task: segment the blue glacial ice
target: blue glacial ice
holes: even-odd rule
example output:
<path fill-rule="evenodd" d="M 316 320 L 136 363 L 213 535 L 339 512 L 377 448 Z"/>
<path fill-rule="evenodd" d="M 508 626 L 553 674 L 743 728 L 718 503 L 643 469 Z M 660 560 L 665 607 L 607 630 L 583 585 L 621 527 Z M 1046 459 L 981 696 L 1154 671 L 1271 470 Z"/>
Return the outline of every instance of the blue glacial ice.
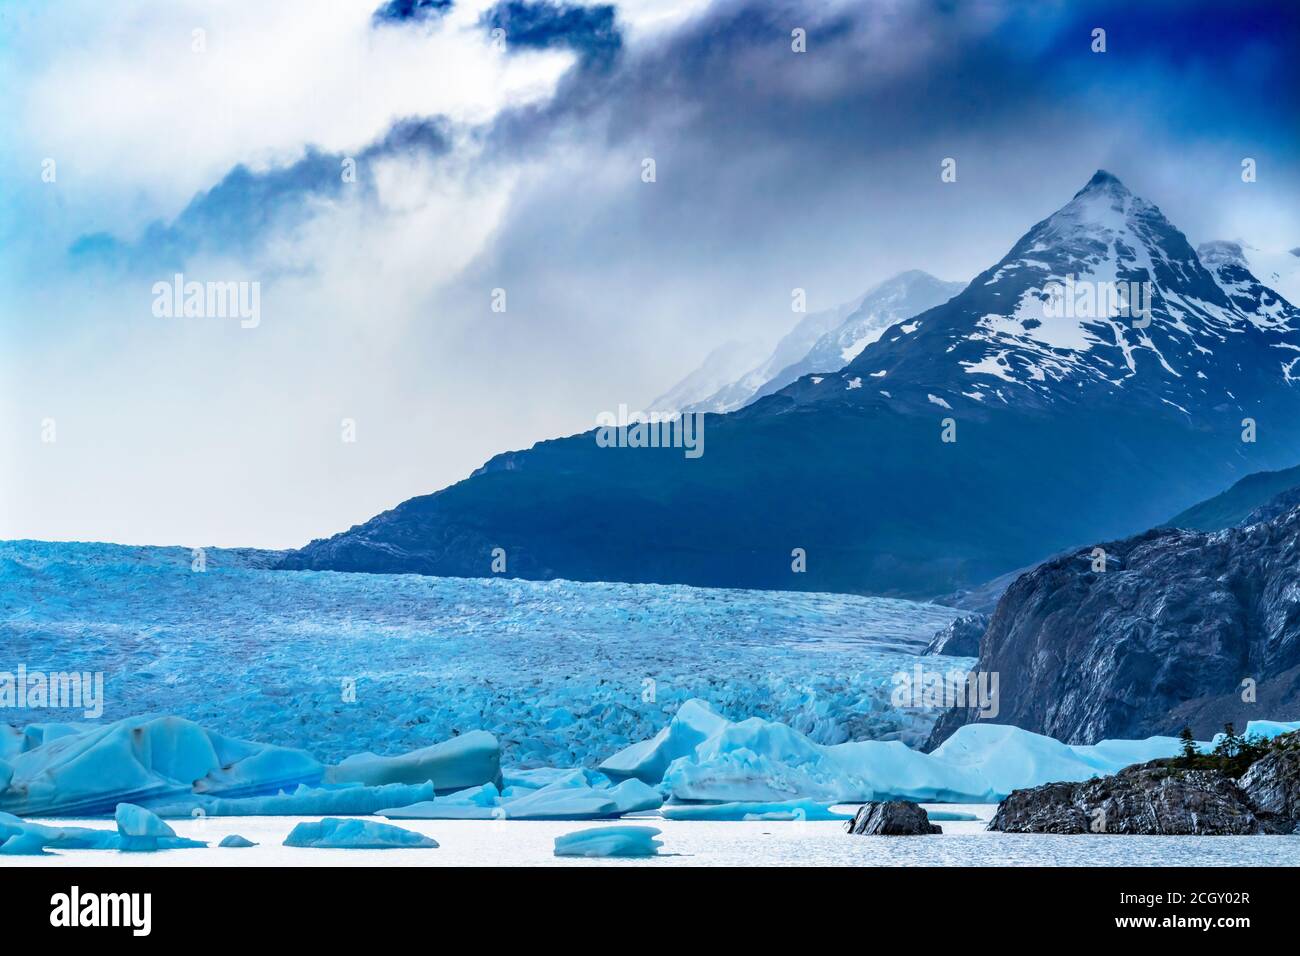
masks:
<path fill-rule="evenodd" d="M 580 857 L 646 857 L 658 855 L 658 849 L 664 844 L 654 838 L 662 832 L 657 828 L 641 826 L 609 826 L 582 830 L 556 837 L 554 855 Z"/>
<path fill-rule="evenodd" d="M 251 841 L 239 834 L 230 834 L 223 838 L 218 845 L 219 848 L 249 848 L 257 846 L 256 842 Z"/>
<path fill-rule="evenodd" d="M 601 819 L 658 809 L 663 801 L 658 790 L 634 778 L 612 787 L 606 778 L 579 768 L 562 774 L 550 774 L 532 778 L 551 780 L 542 787 L 528 787 L 518 783 L 500 790 L 489 784 L 406 806 L 397 806 L 379 811 L 380 815 L 393 819 L 461 819 L 570 820 Z"/>
<path fill-rule="evenodd" d="M 500 747 L 495 736 L 483 731 L 472 731 L 445 741 L 407 753 L 388 757 L 367 753 L 351 755 L 325 772 L 325 781 L 332 783 L 359 783 L 371 786 L 390 784 L 414 784 L 432 781 L 438 792 L 452 791 L 500 780 Z"/>
<path fill-rule="evenodd" d="M 369 815 L 389 805 L 402 805 L 432 799 L 435 789 L 430 781 L 419 785 L 393 784 L 371 787 L 355 784 L 314 787 L 300 785 L 293 791 L 268 795 L 237 798 L 214 798 L 198 795 L 151 807 L 160 816 L 168 818 L 202 816 L 220 817 L 239 816 L 258 816 Z"/>
<path fill-rule="evenodd" d="M 24 816 L 107 816 L 122 802 L 163 815 L 368 814 L 434 818 L 591 819 L 652 810 L 658 801 L 784 805 L 803 800 L 821 804 L 895 798 L 932 802 L 992 802 L 1016 787 L 1097 775 L 1178 749 L 1171 737 L 1071 746 L 1014 728 L 978 723 L 963 727 L 931 755 L 909 748 L 926 737 L 938 711 L 894 707 L 890 680 L 957 611 L 932 605 L 869 598 L 663 586 L 266 571 L 264 554 L 211 550 L 205 572 L 193 572 L 189 549 L 0 541 L 0 647 L 31 670 L 102 670 L 106 675 L 105 720 L 81 721 L 54 707 L 8 711 L 23 727 L 0 726 L 0 810 Z M 1246 728 L 1269 735 L 1297 726 L 1272 722 Z M 143 717 L 163 705 L 175 716 Z"/>
<path fill-rule="evenodd" d="M 369 814 L 383 807 L 429 800 L 435 791 L 433 783 L 393 783 L 371 786 L 359 783 L 322 784 L 327 767 L 305 751 L 231 739 L 177 717 L 147 717 L 101 725 L 87 722 L 78 733 L 64 734 L 16 755 L 9 764 L 13 774 L 0 792 L 0 809 L 22 816 L 92 816 L 113 813 L 120 804 L 138 804 L 168 817 L 297 814 Z M 486 761 L 476 748 L 446 750 L 440 767 L 454 779 L 474 779 Z M 465 752 L 468 766 L 461 770 L 445 755 Z"/>
<path fill-rule="evenodd" d="M 150 811 L 135 805 L 123 803 L 116 806 L 115 817 L 120 842 L 119 849 L 132 852 L 149 852 L 165 849 L 194 848 L 207 847 L 206 843 L 179 837 L 170 826 Z"/>
<path fill-rule="evenodd" d="M 230 738 L 274 742 L 333 764 L 362 751 L 398 755 L 481 729 L 500 739 L 502 767 L 590 767 L 621 748 L 655 734 L 687 699 L 700 698 L 731 719 L 762 713 L 824 744 L 865 739 L 924 740 L 937 713 L 896 709 L 890 701 L 890 675 L 911 663 L 936 630 L 961 613 L 936 605 L 856 596 L 642 585 L 268 571 L 264 556 L 208 549 L 205 572 L 193 572 L 190 549 L 17 541 L 0 543 L 0 640 L 7 658 L 31 669 L 101 671 L 105 674 L 104 722 L 164 710 Z M 71 718 L 68 710 L 9 710 L 4 719 L 23 725 L 46 724 L 54 734 Z M 14 744 L 0 732 L 0 761 Z"/>
<path fill-rule="evenodd" d="M 505 811 L 499 808 L 501 792 L 493 783 L 487 783 L 478 787 L 470 788 L 434 798 L 431 794 L 430 799 L 378 810 L 377 814 L 393 819 L 505 819 Z"/>
<path fill-rule="evenodd" d="M 701 700 L 685 704 L 671 722 L 653 738 L 631 746 L 601 763 L 600 770 L 615 780 L 633 778 L 658 784 L 675 802 L 785 802 L 804 798 L 833 804 L 895 799 L 923 802 L 996 803 L 1013 790 L 1055 781 L 1075 781 L 1113 773 L 1131 764 L 1177 754 L 1180 741 L 1170 736 L 1134 741 L 1103 741 L 1091 746 L 1071 746 L 1042 735 L 1005 725 L 971 724 L 962 727 L 930 755 L 911 749 L 896 741 L 872 741 L 822 745 L 782 724 L 753 717 L 736 723 L 721 717 Z"/>
<path fill-rule="evenodd" d="M 740 802 L 708 804 L 675 804 L 662 807 L 660 812 L 664 818 L 675 820 L 741 821 L 822 821 L 851 819 L 853 815 L 833 811 L 830 804 L 807 800 L 794 800 L 781 803 Z"/>
<path fill-rule="evenodd" d="M 327 817 L 317 822 L 304 822 L 297 824 L 284 841 L 284 846 L 335 849 L 437 848 L 439 844 L 430 837 L 393 825 L 353 818 L 345 819 Z"/>

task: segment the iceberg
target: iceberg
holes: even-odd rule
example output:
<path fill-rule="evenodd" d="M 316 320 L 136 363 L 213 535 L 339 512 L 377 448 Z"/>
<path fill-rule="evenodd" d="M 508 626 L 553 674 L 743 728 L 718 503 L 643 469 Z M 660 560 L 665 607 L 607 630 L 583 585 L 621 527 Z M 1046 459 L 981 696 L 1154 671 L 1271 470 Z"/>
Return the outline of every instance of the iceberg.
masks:
<path fill-rule="evenodd" d="M 223 838 L 218 844 L 219 848 L 250 848 L 258 845 L 239 834 L 232 834 Z"/>
<path fill-rule="evenodd" d="M 350 849 L 431 848 L 436 848 L 440 845 L 432 838 L 397 826 L 353 818 L 345 819 L 328 817 L 316 822 L 305 822 L 297 824 L 284 841 L 283 846 L 305 848 Z"/>
<path fill-rule="evenodd" d="M 555 784 L 505 802 L 501 805 L 507 819 L 524 820 L 573 820 L 596 819 L 617 816 L 620 812 L 619 805 L 612 795 L 611 791 L 583 786 L 578 787 L 561 784 Z"/>
<path fill-rule="evenodd" d="M 10 852 L 19 853 L 18 846 L 30 843 L 33 838 L 38 839 L 42 847 L 60 849 L 120 849 L 121 839 L 117 831 L 75 827 L 51 827 L 29 822 L 11 814 L 0 812 L 0 845 L 16 836 L 23 835 L 25 839 Z"/>
<path fill-rule="evenodd" d="M 927 810 L 927 817 L 932 822 L 956 822 L 960 821 L 965 822 L 977 822 L 981 819 L 977 814 L 961 811 L 937 810 Z"/>
<path fill-rule="evenodd" d="M 40 741 L 11 760 L 12 775 L 7 787 L 0 791 L 0 809 L 22 816 L 87 816 L 113 813 L 119 803 L 143 804 L 169 801 L 198 792 L 213 794 L 244 794 L 276 791 L 286 785 L 318 781 L 324 767 L 302 751 L 229 739 L 206 730 L 194 722 L 175 717 L 146 717 L 115 722 L 76 733 L 41 735 Z"/>
<path fill-rule="evenodd" d="M 618 814 L 625 814 L 659 809 L 663 803 L 663 798 L 658 790 L 635 778 L 629 778 L 608 791 L 610 796 L 615 802 Z"/>
<path fill-rule="evenodd" d="M 426 782 L 420 785 L 394 784 L 372 787 L 355 784 L 334 786 L 310 787 L 301 784 L 291 793 L 282 792 L 274 795 L 234 798 L 214 798 L 201 795 L 151 807 L 159 816 L 173 818 L 192 816 L 227 817 L 240 816 L 263 816 L 370 815 L 387 806 L 399 806 L 432 799 L 434 795 L 433 783 Z"/>
<path fill-rule="evenodd" d="M 473 820 L 504 819 L 505 811 L 498 806 L 500 793 L 494 784 L 488 783 L 476 788 L 469 788 L 436 798 L 431 795 L 427 800 L 378 810 L 377 814 L 390 819 L 469 819 Z"/>
<path fill-rule="evenodd" d="M 1170 736 L 1135 741 L 1104 741 L 1089 746 L 1072 746 L 1016 727 L 979 723 L 964 725 L 930 755 L 895 741 L 873 741 L 820 744 L 782 723 L 753 718 L 733 723 L 715 712 L 702 700 L 689 701 L 654 738 L 629 746 L 600 764 L 600 770 L 615 779 L 633 778 L 659 786 L 676 803 L 786 803 L 803 799 L 824 803 L 861 803 L 894 800 L 935 803 L 996 803 L 1014 790 L 1056 781 L 1078 781 L 1115 772 L 1130 764 L 1177 754 L 1180 742 Z M 652 779 L 662 766 L 662 780 Z"/>
<path fill-rule="evenodd" d="M 178 837 L 172 828 L 150 811 L 135 805 L 123 803 L 118 805 L 115 811 L 115 820 L 118 829 L 119 847 L 122 851 L 141 852 L 150 852 L 162 849 L 191 848 L 206 847 L 206 843 Z"/>
<path fill-rule="evenodd" d="M 7 837 L 0 844 L 0 855 L 12 856 L 31 855 L 49 855 L 45 848 L 47 844 L 40 834 L 32 830 L 20 830 Z"/>
<path fill-rule="evenodd" d="M 742 821 L 760 820 L 767 821 L 822 821 L 851 819 L 852 815 L 832 811 L 829 804 L 808 800 L 798 800 L 781 803 L 738 802 L 715 804 L 685 804 L 664 806 L 660 812 L 664 818 L 674 820 Z"/>
<path fill-rule="evenodd" d="M 649 857 L 658 855 L 658 848 L 664 844 L 654 838 L 662 832 L 657 828 L 638 826 L 610 826 L 583 830 L 555 837 L 554 855 L 580 857 Z"/>
<path fill-rule="evenodd" d="M 325 772 L 325 781 L 331 783 L 355 782 L 371 786 L 397 783 L 416 784 L 432 781 L 437 792 L 453 791 L 500 780 L 500 747 L 496 737 L 485 731 L 477 730 L 404 754 L 388 757 L 367 753 L 351 755 Z"/>

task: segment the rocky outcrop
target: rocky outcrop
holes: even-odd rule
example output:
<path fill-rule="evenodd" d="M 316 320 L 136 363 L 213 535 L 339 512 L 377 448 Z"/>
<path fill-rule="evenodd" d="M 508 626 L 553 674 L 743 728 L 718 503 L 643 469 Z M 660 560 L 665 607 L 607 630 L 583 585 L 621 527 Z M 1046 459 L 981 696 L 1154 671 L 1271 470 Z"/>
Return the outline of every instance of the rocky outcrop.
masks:
<path fill-rule="evenodd" d="M 1076 783 L 1056 783 L 1012 792 L 999 806 L 988 830 L 1015 833 L 1164 835 L 1253 835 L 1267 830 L 1257 817 L 1244 790 L 1227 775 L 1214 770 L 1183 770 L 1166 760 L 1131 766 L 1115 775 Z"/>
<path fill-rule="evenodd" d="M 977 613 L 958 618 L 937 632 L 923 653 L 927 655 L 938 655 L 968 657 L 977 657 L 980 649 L 980 641 L 988 626 L 989 618 L 986 614 Z"/>
<path fill-rule="evenodd" d="M 999 720 L 1073 744 L 1177 734 L 1185 723 L 1201 738 L 1218 731 L 1227 720 L 1243 727 L 1251 719 L 1293 719 L 1300 710 L 1300 589 L 1295 588 L 1295 570 L 1300 559 L 1300 507 L 1265 522 L 1211 533 L 1161 529 L 1050 560 L 1017 580 L 1004 595 L 983 638 L 977 669 L 1000 674 Z M 927 745 L 932 749 L 960 726 L 975 719 L 975 712 L 956 708 L 941 717 Z"/>
<path fill-rule="evenodd" d="M 1269 753 L 1254 763 L 1240 779 L 1238 784 L 1250 802 L 1261 823 L 1269 832 L 1294 833 L 1300 820 L 1300 747 L 1292 745 Z"/>
<path fill-rule="evenodd" d="M 926 811 L 920 805 L 904 801 L 870 802 L 859 808 L 852 821 L 846 823 L 847 832 L 854 835 L 882 835 L 891 836 L 936 834 L 942 832 L 942 827 L 930 823 Z"/>

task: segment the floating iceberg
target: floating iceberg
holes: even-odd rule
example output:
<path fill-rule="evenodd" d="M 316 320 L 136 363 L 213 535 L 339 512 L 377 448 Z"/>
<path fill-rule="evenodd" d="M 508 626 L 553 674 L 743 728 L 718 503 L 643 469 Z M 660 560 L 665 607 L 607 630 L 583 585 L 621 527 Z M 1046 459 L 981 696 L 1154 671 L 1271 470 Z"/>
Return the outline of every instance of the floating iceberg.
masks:
<path fill-rule="evenodd" d="M 218 845 L 221 848 L 250 848 L 258 845 L 239 834 L 232 834 L 223 838 Z"/>
<path fill-rule="evenodd" d="M 909 748 L 897 741 L 870 741 L 823 745 L 780 723 L 754 718 L 732 723 L 700 700 L 689 701 L 654 738 L 629 746 L 600 764 L 600 770 L 614 779 L 633 778 L 660 786 L 678 803 L 782 803 L 803 799 L 826 803 L 858 803 L 893 800 L 945 803 L 994 803 L 1013 790 L 1056 781 L 1075 781 L 1113 773 L 1130 764 L 1177 754 L 1180 742 L 1169 736 L 1136 741 L 1105 741 L 1089 746 L 1073 746 L 1011 726 L 975 723 L 963 726 L 930 755 Z"/>
<path fill-rule="evenodd" d="M 930 809 L 926 811 L 928 819 L 932 822 L 978 822 L 981 818 L 973 813 L 959 811 L 941 810 L 936 810 Z"/>
<path fill-rule="evenodd" d="M 434 798 L 434 788 L 431 782 L 419 785 L 393 784 L 371 787 L 356 784 L 316 787 L 299 786 L 291 793 L 229 799 L 207 797 L 200 795 L 151 807 L 159 816 L 172 818 L 194 816 L 263 816 L 370 815 L 387 806 L 401 806 Z"/>
<path fill-rule="evenodd" d="M 663 803 L 663 798 L 659 791 L 637 779 L 631 778 L 610 789 L 609 794 L 616 804 L 618 814 L 625 814 L 659 809 Z"/>
<path fill-rule="evenodd" d="M 291 847 L 337 849 L 436 848 L 440 845 L 431 838 L 397 826 L 358 819 L 341 819 L 328 817 L 317 822 L 305 822 L 297 824 L 286 838 L 283 845 Z"/>
<path fill-rule="evenodd" d="M 664 806 L 660 812 L 665 819 L 676 820 L 742 821 L 753 820 L 776 821 L 822 821 L 851 819 L 852 815 L 832 811 L 829 804 L 808 800 L 798 800 L 781 803 L 738 802 L 715 804 L 689 804 Z"/>
<path fill-rule="evenodd" d="M 469 788 L 436 798 L 431 795 L 428 800 L 377 810 L 378 815 L 393 819 L 504 819 L 505 811 L 499 807 L 500 792 L 494 784 L 488 783 L 479 787 Z"/>
<path fill-rule="evenodd" d="M 443 781 L 452 789 L 499 778 L 499 749 L 492 735 L 477 731 L 397 758 L 360 754 L 330 769 L 306 751 L 228 738 L 179 717 L 145 717 L 102 725 L 33 725 L 21 733 L 0 734 L 10 756 L 0 764 L 0 810 L 23 816 L 64 817 L 109 814 L 120 804 L 140 805 L 172 818 L 197 814 L 212 816 L 365 814 L 430 799 Z"/>
<path fill-rule="evenodd" d="M 59 849 L 120 849 L 121 839 L 117 830 L 105 830 L 75 827 L 52 827 L 31 823 L 11 814 L 0 812 L 0 846 L 19 835 L 25 838 L 6 851 L 10 853 L 26 852 L 18 847 L 29 846 L 36 840 L 41 847 Z"/>
<path fill-rule="evenodd" d="M 610 826 L 583 830 L 555 837 L 554 856 L 592 857 L 655 857 L 662 842 L 653 838 L 662 833 L 658 828 L 638 826 Z"/>
<path fill-rule="evenodd" d="M 330 783 L 354 782 L 372 786 L 397 783 L 416 784 L 432 781 L 438 792 L 453 791 L 486 783 L 500 781 L 500 747 L 496 737 L 486 731 L 473 731 L 433 745 L 396 756 L 387 757 L 366 753 L 351 756 L 326 771 L 325 780 Z"/>
<path fill-rule="evenodd" d="M 555 784 L 502 803 L 506 818 L 517 820 L 577 820 L 606 818 L 619 815 L 622 811 L 610 790 Z"/>
<path fill-rule="evenodd" d="M 324 767 L 302 751 L 229 739 L 209 731 L 190 721 L 174 717 L 143 717 L 44 738 L 12 759 L 12 778 L 0 793 L 0 809 L 24 816 L 85 816 L 112 813 L 118 804 L 164 802 L 197 792 L 214 795 L 274 792 L 284 786 L 318 781 Z"/>
<path fill-rule="evenodd" d="M 118 805 L 114 813 L 120 840 L 119 848 L 124 851 L 149 852 L 164 849 L 207 847 L 206 843 L 178 837 L 172 828 L 150 811 L 135 805 L 123 803 Z"/>

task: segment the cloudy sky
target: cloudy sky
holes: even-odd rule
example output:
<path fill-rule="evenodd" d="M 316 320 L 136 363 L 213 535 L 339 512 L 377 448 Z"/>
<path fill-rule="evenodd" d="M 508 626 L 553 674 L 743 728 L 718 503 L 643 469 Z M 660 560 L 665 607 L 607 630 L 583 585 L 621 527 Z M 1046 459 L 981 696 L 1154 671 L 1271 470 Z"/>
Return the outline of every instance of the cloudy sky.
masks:
<path fill-rule="evenodd" d="M 1294 2 L 1112 2 L 657 2 L 593 5 L 465 0 L 120 0 L 0 1 L 0 535 L 160 544 L 297 546 L 464 477 L 494 453 L 592 427 L 600 410 L 644 406 L 727 340 L 773 342 L 793 324 L 791 289 L 806 288 L 810 311 L 835 305 L 905 268 L 965 280 L 1001 257 L 1028 227 L 1061 205 L 1101 166 L 1159 205 L 1190 239 L 1242 238 L 1267 251 L 1300 246 L 1299 26 Z M 259 319 L 157 315 L 155 283 L 185 281 L 257 283 Z M 941 161 L 956 158 L 957 182 L 940 182 Z M 1244 157 L 1256 159 L 1257 182 L 1241 182 Z M 806 31 L 806 53 L 790 49 L 794 29 Z M 1106 52 L 1093 53 L 1093 29 L 1106 30 Z"/>

